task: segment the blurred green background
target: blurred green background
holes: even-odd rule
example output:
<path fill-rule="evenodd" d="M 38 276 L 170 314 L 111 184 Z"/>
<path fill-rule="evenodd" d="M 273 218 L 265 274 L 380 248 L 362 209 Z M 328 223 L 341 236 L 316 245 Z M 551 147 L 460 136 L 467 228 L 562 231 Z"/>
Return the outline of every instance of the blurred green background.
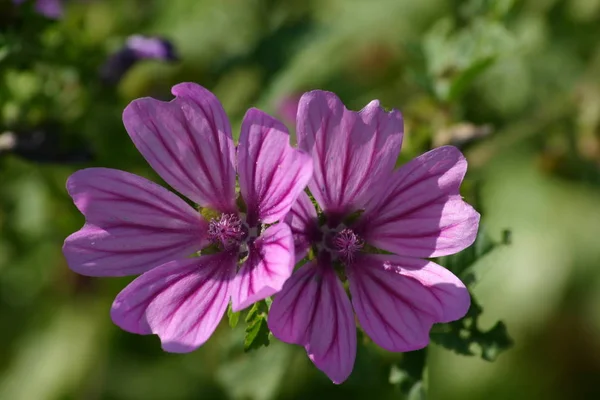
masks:
<path fill-rule="evenodd" d="M 387 353 L 369 344 L 360 347 L 353 376 L 338 387 L 312 366 L 301 348 L 274 342 L 258 351 L 243 353 L 243 325 L 232 331 L 225 321 L 210 341 L 196 352 L 184 355 L 162 353 L 157 337 L 127 334 L 110 323 L 109 310 L 113 298 L 132 278 L 108 279 L 78 277 L 67 268 L 60 249 L 64 238 L 84 223 L 64 189 L 66 178 L 77 169 L 92 165 L 123 169 L 160 181 L 133 147 L 120 121 L 125 104 L 141 95 L 169 99 L 172 84 L 192 80 L 214 91 L 225 107 L 236 132 L 246 108 L 255 106 L 282 117 L 293 133 L 294 122 L 281 106 L 308 89 L 334 90 L 350 108 L 359 109 L 374 98 L 403 112 L 406 126 L 402 162 L 434 146 L 451 143 L 461 146 L 471 165 L 464 187 L 465 195 L 482 213 L 486 233 L 498 240 L 505 228 L 512 231 L 512 242 L 477 260 L 475 293 L 484 309 L 481 325 L 488 328 L 501 318 L 506 324 L 516 345 L 492 363 L 477 357 L 460 356 L 435 345 L 430 345 L 428 380 L 431 399 L 600 399 L 600 200 L 600 0 L 361 0 L 219 0 L 126 0 L 68 1 L 64 18 L 54 22 L 34 13 L 30 3 L 17 8 L 9 0 L 0 0 L 0 133 L 9 131 L 29 140 L 33 129 L 47 134 L 32 152 L 20 154 L 7 148 L 0 155 L 0 400 L 108 399 L 113 400 L 218 399 L 401 398 L 398 386 L 390 382 L 390 368 L 405 356 Z M 108 55 L 119 49 L 129 34 L 160 34 L 173 42 L 181 59 L 177 62 L 144 61 L 135 65 L 116 86 L 102 85 L 97 71 Z"/>

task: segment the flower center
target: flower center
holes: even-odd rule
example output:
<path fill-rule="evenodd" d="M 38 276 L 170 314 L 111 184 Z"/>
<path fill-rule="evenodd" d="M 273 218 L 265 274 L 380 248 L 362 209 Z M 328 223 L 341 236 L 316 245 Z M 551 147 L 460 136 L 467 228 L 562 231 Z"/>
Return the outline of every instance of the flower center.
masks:
<path fill-rule="evenodd" d="M 236 246 L 239 246 L 247 234 L 247 232 L 240 218 L 234 214 L 223 214 L 219 217 L 217 217 L 210 220 L 208 230 L 208 236 L 210 241 L 224 249 L 230 249 Z"/>
<path fill-rule="evenodd" d="M 347 263 L 353 261 L 355 254 L 361 250 L 364 245 L 364 241 L 350 229 L 345 228 L 334 235 L 332 242 L 333 247 L 338 254 L 341 260 Z"/>

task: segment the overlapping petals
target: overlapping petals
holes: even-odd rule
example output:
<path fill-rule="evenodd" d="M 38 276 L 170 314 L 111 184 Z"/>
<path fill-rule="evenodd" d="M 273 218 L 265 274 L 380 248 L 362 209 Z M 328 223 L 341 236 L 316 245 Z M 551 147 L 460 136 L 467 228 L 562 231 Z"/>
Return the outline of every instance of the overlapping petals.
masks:
<path fill-rule="evenodd" d="M 310 359 L 336 383 L 342 383 L 350 374 L 354 365 L 356 350 L 356 331 L 352 307 L 343 286 L 330 266 L 325 264 L 309 263 L 302 267 L 288 280 L 272 305 L 269 315 L 269 326 L 274 335 L 285 342 L 304 346 Z"/>
<path fill-rule="evenodd" d="M 295 258 L 297 262 L 304 258 L 307 254 L 313 242 L 318 241 L 322 235 L 318 225 L 317 214 L 315 208 L 307 194 L 303 192 L 298 196 L 297 200 L 284 220 L 290 227 L 293 235 L 295 248 Z"/>
<path fill-rule="evenodd" d="M 396 171 L 383 191 L 372 197 L 357 225 L 357 230 L 367 242 L 379 248 L 402 255 L 416 257 L 436 257 L 456 253 L 471 245 L 476 238 L 480 215 L 461 198 L 459 189 L 467 168 L 467 162 L 458 149 L 451 146 L 445 146 L 430 151 L 414 159 Z"/>
<path fill-rule="evenodd" d="M 120 276 L 140 274 L 166 262 L 187 256 L 205 246 L 207 224 L 194 209 L 177 196 L 160 186 L 143 178 L 126 172 L 103 168 L 93 168 L 78 171 L 70 177 L 67 183 L 67 189 L 77 207 L 86 218 L 86 224 L 82 229 L 69 236 L 65 241 L 63 249 L 69 267 L 80 274 L 92 276 Z"/>
<path fill-rule="evenodd" d="M 258 221 L 269 224 L 282 219 L 288 213 L 297 197 L 305 188 L 312 175 L 312 160 L 309 155 L 291 148 L 289 144 L 289 134 L 283 124 L 258 109 L 250 109 L 243 120 L 238 148 L 238 168 L 240 189 L 248 210 L 247 221 L 252 227 Z"/>
<path fill-rule="evenodd" d="M 412 351 L 425 347 L 429 341 L 429 332 L 433 323 L 448 322 L 461 318 L 467 313 L 470 303 L 470 297 L 464 284 L 448 270 L 430 261 L 420 259 L 390 255 L 364 255 L 348 268 L 348 272 L 353 306 L 361 326 L 373 341 L 386 350 L 398 352 Z"/>
<path fill-rule="evenodd" d="M 262 235 L 249 245 L 248 259 L 243 263 L 236 277 L 232 293 L 232 311 L 237 312 L 256 302 L 279 292 L 291 274 L 294 266 L 293 237 L 288 225 L 281 223 L 268 227 Z"/>
<path fill-rule="evenodd" d="M 299 102 L 297 125 L 298 146 L 312 155 L 314 162 L 314 175 L 309 187 L 313 196 L 323 210 L 336 225 L 338 217 L 361 208 L 372 194 L 370 190 L 375 183 L 385 181 L 391 173 L 399 153 L 403 136 L 403 121 L 400 112 L 396 110 L 387 113 L 379 105 L 379 101 L 373 101 L 359 112 L 348 111 L 336 94 L 322 91 L 314 91 L 305 94 Z"/>

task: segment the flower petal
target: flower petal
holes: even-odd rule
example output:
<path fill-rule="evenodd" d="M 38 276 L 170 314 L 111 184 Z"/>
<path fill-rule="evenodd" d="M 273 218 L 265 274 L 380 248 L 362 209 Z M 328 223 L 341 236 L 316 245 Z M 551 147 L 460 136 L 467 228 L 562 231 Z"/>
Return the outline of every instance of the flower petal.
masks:
<path fill-rule="evenodd" d="M 111 316 L 114 323 L 126 331 L 139 334 L 158 334 L 165 351 L 179 353 L 190 352 L 201 346 L 213 333 L 225 312 L 229 301 L 230 283 L 235 273 L 237 259 L 226 253 L 217 254 L 170 262 L 139 276 L 116 297 L 111 310 Z"/>
<path fill-rule="evenodd" d="M 356 353 L 356 328 L 351 304 L 341 283 L 330 266 L 322 266 L 313 263 L 305 265 L 295 272 L 285 284 L 282 291 L 275 297 L 270 310 L 268 321 L 270 330 L 279 339 L 285 342 L 304 346 L 311 361 L 335 383 L 339 384 L 346 380 L 352 371 Z"/>
<path fill-rule="evenodd" d="M 202 248 L 206 243 L 207 224 L 195 210 L 177 196 L 164 188 L 144 178 L 122 171 L 103 168 L 91 168 L 78 171 L 71 176 L 67 182 L 67 188 L 77 207 L 86 217 L 86 223 L 82 229 L 72 234 L 65 240 L 63 252 L 70 268 L 80 274 L 92 276 L 122 276 L 142 273 L 171 260 L 186 257 Z"/>
<path fill-rule="evenodd" d="M 462 282 L 448 270 L 428 260 L 388 255 L 369 255 L 360 258 L 347 269 L 348 273 L 352 302 L 361 326 L 376 344 L 389 351 L 400 352 L 412 351 L 425 347 L 429 342 L 429 331 L 434 323 L 449 322 L 463 317 L 469 309 L 470 297 L 468 291 Z"/>
<path fill-rule="evenodd" d="M 318 222 L 316 210 L 310 199 L 306 193 L 302 192 L 283 221 L 290 226 L 294 240 L 295 254 L 296 263 L 305 257 L 312 244 L 321 240 L 321 234 Z"/>
<path fill-rule="evenodd" d="M 251 227 L 255 225 L 260 221 L 267 224 L 275 222 L 281 219 L 289 212 L 297 197 L 305 188 L 312 175 L 312 160 L 310 156 L 302 151 L 292 148 L 289 143 L 289 135 L 285 126 L 274 118 L 257 109 L 250 109 L 246 114 L 242 124 L 240 140 L 238 147 L 238 172 L 240 179 L 240 189 L 248 210 L 247 220 Z"/>
<path fill-rule="evenodd" d="M 470 205 L 463 201 L 459 193 L 459 189 L 467 167 L 467 162 L 459 150 L 451 146 L 444 146 L 428 152 L 414 159 L 396 171 L 381 194 L 373 197 L 359 220 L 356 229 L 368 243 L 379 248 L 402 255 L 414 257 L 436 257 L 456 253 L 471 245 L 476 237 L 480 216 Z"/>
<path fill-rule="evenodd" d="M 285 222 L 271 226 L 249 246 L 248 258 L 243 264 L 235 278 L 232 293 L 232 311 L 237 312 L 256 302 L 279 292 L 291 274 L 294 266 L 294 244 L 290 228 Z"/>
<path fill-rule="evenodd" d="M 309 187 L 315 199 L 331 220 L 329 225 L 336 225 L 345 214 L 362 208 L 372 194 L 371 187 L 379 181 L 385 181 L 392 172 L 401 147 L 403 132 L 403 118 L 397 109 L 387 113 L 379 106 L 379 101 L 372 101 L 359 112 L 353 112 L 346 109 L 340 99 L 333 92 L 313 91 L 306 94 L 301 98 L 298 111 L 297 126 L 298 146 L 311 154 L 314 160 L 314 173 Z"/>
<path fill-rule="evenodd" d="M 61 0 L 37 0 L 35 6 L 35 10 L 40 14 L 48 18 L 54 19 L 58 19 L 62 17 L 64 12 L 64 8 Z"/>
<path fill-rule="evenodd" d="M 151 98 L 143 98 L 135 100 L 126 107 L 123 114 L 123 122 L 134 144 L 152 167 L 168 184 L 193 201 L 203 207 L 209 207 L 225 213 L 235 212 L 235 190 L 234 145 L 228 120 L 220 103 L 212 93 L 198 85 L 190 83 L 183 83 L 173 87 L 172 91 L 176 98 L 170 102 L 159 101 Z"/>

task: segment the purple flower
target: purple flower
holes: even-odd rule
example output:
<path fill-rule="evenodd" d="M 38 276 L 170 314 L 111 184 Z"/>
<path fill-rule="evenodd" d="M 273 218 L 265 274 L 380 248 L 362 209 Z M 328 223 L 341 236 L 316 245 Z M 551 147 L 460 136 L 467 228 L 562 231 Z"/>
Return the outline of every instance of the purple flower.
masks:
<path fill-rule="evenodd" d="M 63 15 L 63 0 L 36 0 L 35 8 L 36 12 L 48 18 L 55 19 L 60 19 Z M 21 4 L 26 0 L 13 0 L 13 4 Z"/>
<path fill-rule="evenodd" d="M 174 46 L 171 42 L 164 38 L 152 36 L 132 35 L 127 40 L 124 47 L 110 56 L 101 68 L 100 73 L 102 79 L 107 83 L 114 84 L 118 83 L 126 72 L 138 62 L 145 59 L 151 59 L 163 61 L 176 61 L 178 58 Z"/>
<path fill-rule="evenodd" d="M 312 161 L 308 155 L 289 146 L 289 134 L 281 123 L 257 109 L 250 109 L 243 120 L 239 145 L 234 147 L 230 126 L 222 106 L 213 94 L 196 84 L 182 83 L 173 87 L 172 92 L 177 98 L 168 103 L 149 98 L 136 99 L 123 111 L 124 124 L 133 142 L 155 171 L 171 186 L 203 209 L 202 215 L 179 197 L 160 186 L 139 176 L 113 169 L 94 168 L 78 171 L 68 179 L 67 188 L 77 207 L 87 218 L 83 228 L 66 239 L 63 250 L 70 268 L 80 274 L 92 276 L 118 276 L 142 274 L 121 292 L 114 301 L 111 312 L 112 320 L 124 330 L 139 334 L 158 334 L 165 350 L 172 352 L 189 352 L 202 345 L 212 334 L 231 300 L 233 310 L 238 311 L 279 291 L 293 269 L 294 261 L 292 233 L 288 224 L 278 221 L 284 217 L 311 177 Z M 241 199 L 236 199 L 236 168 L 238 172 Z M 245 201 L 243 210 L 237 205 Z"/>
<path fill-rule="evenodd" d="M 313 155 L 314 174 L 309 187 L 325 218 L 320 219 L 309 197 L 303 193 L 286 218 L 294 233 L 297 261 L 304 257 L 311 248 L 315 257 L 294 273 L 273 301 L 268 321 L 273 334 L 282 341 L 304 346 L 311 360 L 336 383 L 342 383 L 352 371 L 356 350 L 355 314 L 362 328 L 376 344 L 389 351 L 402 352 L 424 348 L 428 343 L 431 324 L 456 320 L 464 316 L 470 306 L 470 296 L 463 283 L 448 270 L 426 259 L 455 253 L 473 244 L 478 227 L 479 214 L 460 197 L 459 188 L 467 168 L 466 160 L 456 148 L 448 146 L 433 150 L 394 170 L 403 135 L 403 119 L 398 111 L 384 112 L 374 100 L 359 112 L 348 111 L 334 93 L 315 91 L 304 94 L 299 105 L 297 126 L 298 146 Z M 351 301 L 339 276 L 348 281 Z"/>

